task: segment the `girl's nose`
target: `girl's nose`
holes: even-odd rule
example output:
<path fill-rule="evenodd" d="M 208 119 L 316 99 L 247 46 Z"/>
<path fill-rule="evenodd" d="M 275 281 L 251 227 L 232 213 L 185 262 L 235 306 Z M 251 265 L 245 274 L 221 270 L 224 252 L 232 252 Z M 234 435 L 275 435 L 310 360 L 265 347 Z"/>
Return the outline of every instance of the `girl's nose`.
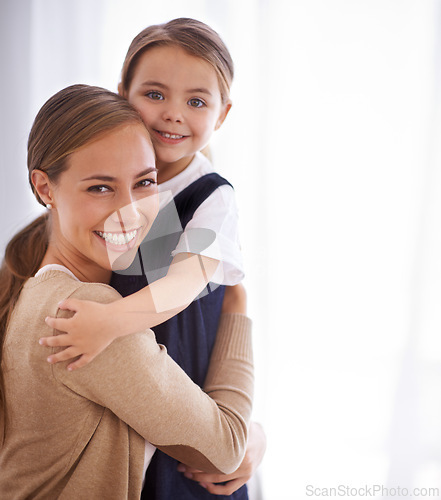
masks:
<path fill-rule="evenodd" d="M 163 118 L 165 121 L 172 122 L 182 123 L 184 121 L 183 116 L 183 114 L 181 108 L 177 105 L 172 103 L 168 103 L 168 105 L 164 108 L 163 113 Z"/>

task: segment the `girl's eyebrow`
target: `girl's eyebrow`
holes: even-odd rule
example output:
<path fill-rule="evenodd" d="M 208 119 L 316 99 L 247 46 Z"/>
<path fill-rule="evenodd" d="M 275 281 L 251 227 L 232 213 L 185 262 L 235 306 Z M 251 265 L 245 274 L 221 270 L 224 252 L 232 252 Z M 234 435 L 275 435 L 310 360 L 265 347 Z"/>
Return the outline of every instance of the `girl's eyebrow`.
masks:
<path fill-rule="evenodd" d="M 144 82 L 140 85 L 143 87 L 156 87 L 161 88 L 169 91 L 169 87 L 165 84 L 157 81 L 149 80 Z M 199 87 L 197 88 L 193 88 L 186 91 L 188 93 L 203 93 L 208 95 L 211 96 L 212 94 L 207 88 Z"/>
<path fill-rule="evenodd" d="M 83 179 L 81 179 L 81 182 L 85 181 L 94 180 L 98 180 L 106 182 L 113 182 L 117 180 L 117 178 L 110 176 L 103 175 L 97 174 L 93 175 Z M 157 168 L 151 167 L 149 167 L 141 172 L 135 176 L 135 179 L 137 179 L 152 172 L 157 172 Z"/>
<path fill-rule="evenodd" d="M 193 88 L 195 89 L 190 89 L 186 92 L 191 93 L 203 93 L 208 95 L 211 96 L 212 94 L 208 89 L 204 88 Z"/>
<path fill-rule="evenodd" d="M 144 82 L 141 84 L 143 87 L 150 87 L 148 86 L 158 87 L 166 89 L 168 89 L 168 86 L 160 82 L 158 82 L 153 80 L 149 80 Z"/>

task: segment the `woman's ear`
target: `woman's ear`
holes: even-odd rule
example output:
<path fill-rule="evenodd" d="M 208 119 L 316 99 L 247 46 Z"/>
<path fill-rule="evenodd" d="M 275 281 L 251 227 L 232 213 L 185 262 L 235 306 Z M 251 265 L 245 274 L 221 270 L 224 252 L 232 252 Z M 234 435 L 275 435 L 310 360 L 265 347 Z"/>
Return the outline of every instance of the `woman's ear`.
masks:
<path fill-rule="evenodd" d="M 224 121 L 228 114 L 232 106 L 232 102 L 229 100 L 223 107 L 223 108 L 216 123 L 215 130 L 218 130 Z"/>
<path fill-rule="evenodd" d="M 118 93 L 119 95 L 124 97 L 124 92 L 122 83 L 121 81 L 118 85 Z"/>
<path fill-rule="evenodd" d="M 48 177 L 46 173 L 38 169 L 34 169 L 31 174 L 31 180 L 35 190 L 42 202 L 46 205 L 53 205 L 53 200 L 51 190 L 51 184 Z"/>

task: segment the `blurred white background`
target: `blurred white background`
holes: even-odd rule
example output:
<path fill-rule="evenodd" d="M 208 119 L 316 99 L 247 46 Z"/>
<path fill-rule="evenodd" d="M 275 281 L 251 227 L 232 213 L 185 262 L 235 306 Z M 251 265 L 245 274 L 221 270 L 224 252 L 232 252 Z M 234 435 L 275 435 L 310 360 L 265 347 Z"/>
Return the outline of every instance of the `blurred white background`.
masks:
<path fill-rule="evenodd" d="M 216 169 L 234 184 L 240 209 L 242 245 L 246 263 L 249 312 L 254 321 L 257 376 L 255 419 L 263 423 L 268 437 L 268 450 L 260 471 L 264 500 L 282 500 L 326 496 L 323 488 L 381 486 L 385 488 L 426 488 L 433 498 L 440 497 L 428 488 L 441 488 L 441 2 L 434 0 L 170 0 L 0 0 L 1 82 L 1 215 L 0 251 L 15 231 L 40 212 L 27 187 L 26 141 L 33 117 L 46 99 L 61 88 L 74 83 L 98 84 L 115 91 L 122 63 L 130 41 L 145 26 L 179 17 L 193 17 L 212 25 L 228 44 L 236 65 L 232 111 L 211 145 Z M 352 498 L 367 496 L 352 489 Z"/>

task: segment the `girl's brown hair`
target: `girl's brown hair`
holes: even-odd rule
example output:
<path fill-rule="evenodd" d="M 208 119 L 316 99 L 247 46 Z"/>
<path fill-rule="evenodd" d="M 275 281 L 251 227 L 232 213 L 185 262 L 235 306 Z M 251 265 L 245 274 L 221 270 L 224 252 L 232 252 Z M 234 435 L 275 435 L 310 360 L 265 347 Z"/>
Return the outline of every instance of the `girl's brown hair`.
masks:
<path fill-rule="evenodd" d="M 38 202 L 44 205 L 31 182 L 32 171 L 36 169 L 46 172 L 51 182 L 56 183 L 59 177 L 68 167 L 68 160 L 69 155 L 98 137 L 121 126 L 133 123 L 143 124 L 140 116 L 124 98 L 102 88 L 83 85 L 73 85 L 62 90 L 49 99 L 40 110 L 35 119 L 28 139 L 28 162 L 29 182 Z M 2 350 L 9 317 L 18 298 L 25 281 L 36 273 L 47 250 L 49 239 L 49 229 L 50 215 L 46 213 L 35 220 L 13 237 L 6 248 L 0 272 L 0 365 L 2 358 Z M 0 415 L 5 414 L 5 400 L 3 376 L 0 369 Z"/>
<path fill-rule="evenodd" d="M 149 26 L 138 34 L 133 40 L 128 50 L 122 69 L 120 92 L 126 96 L 129 90 L 137 64 L 141 55 L 151 48 L 156 46 L 173 45 L 181 47 L 190 54 L 203 59 L 209 63 L 217 73 L 222 100 L 224 104 L 228 101 L 230 89 L 234 75 L 234 65 L 230 54 L 226 46 L 218 34 L 211 28 L 202 22 L 188 18 L 178 18 L 163 24 Z"/>

